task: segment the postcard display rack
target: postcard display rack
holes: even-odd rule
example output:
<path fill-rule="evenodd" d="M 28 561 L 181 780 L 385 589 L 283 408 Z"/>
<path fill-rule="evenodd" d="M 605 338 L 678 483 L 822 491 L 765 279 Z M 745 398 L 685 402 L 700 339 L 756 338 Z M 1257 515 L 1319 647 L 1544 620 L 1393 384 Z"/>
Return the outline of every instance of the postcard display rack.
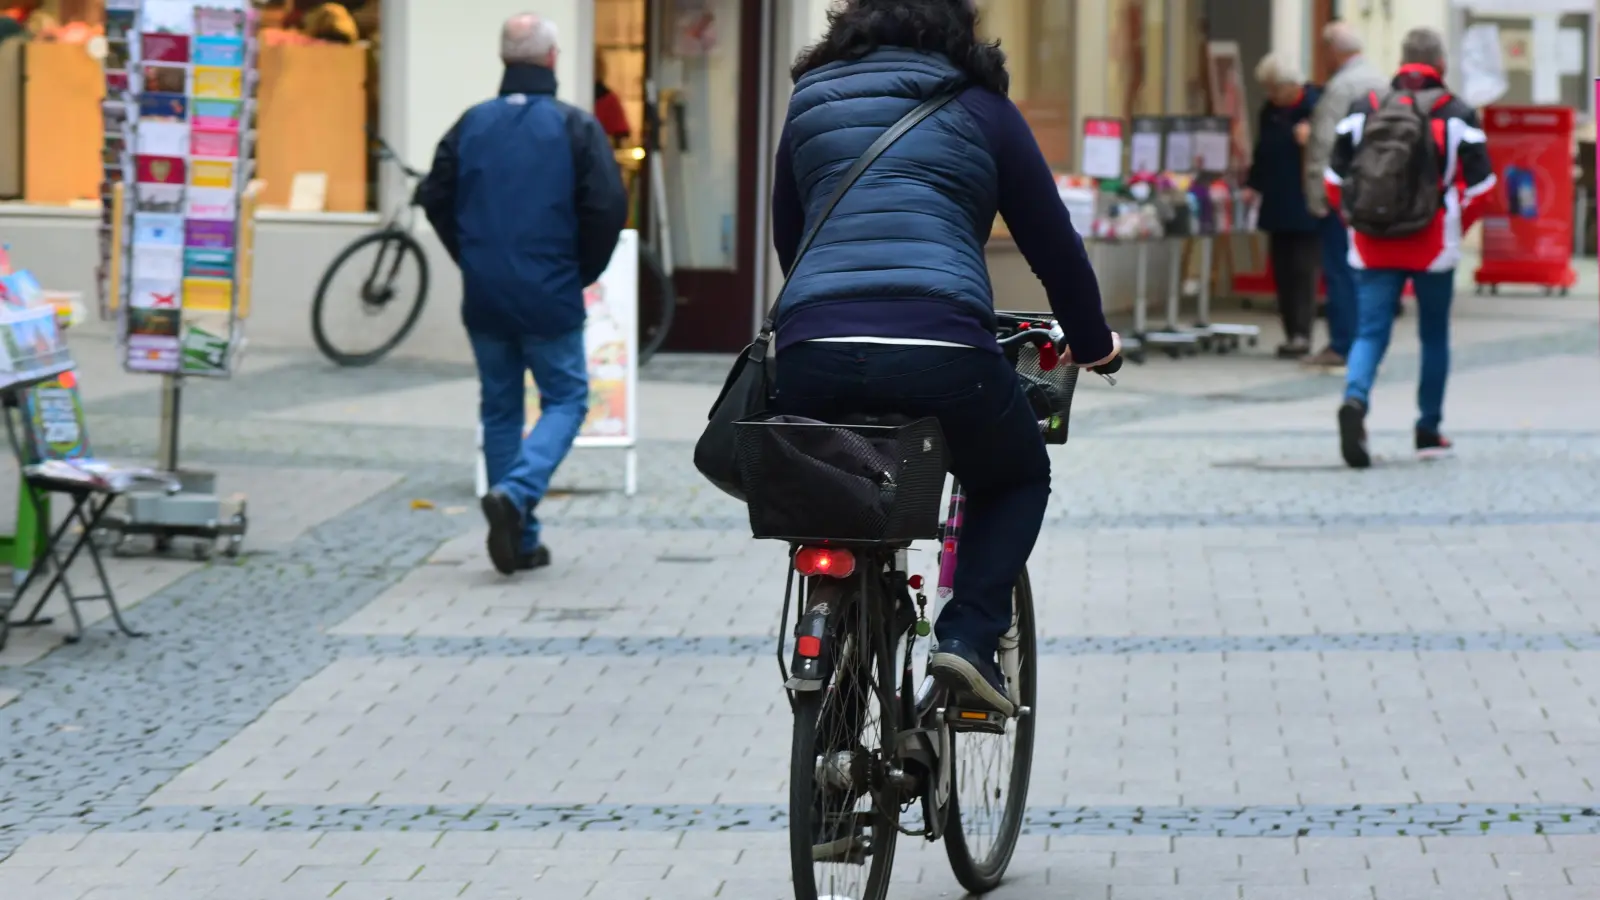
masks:
<path fill-rule="evenodd" d="M 163 376 L 160 466 L 178 477 L 183 489 L 173 493 L 129 493 L 124 515 L 109 526 L 123 535 L 151 535 L 158 550 L 168 550 L 174 537 L 196 538 L 195 554 L 203 558 L 220 539 L 227 554 L 237 553 L 247 524 L 242 498 L 225 503 L 216 495 L 215 474 L 179 468 L 181 392 L 188 377 L 230 377 L 244 348 L 243 323 L 249 312 L 255 190 L 248 188 L 254 169 L 255 14 L 247 0 L 107 0 L 105 215 L 102 231 L 102 312 L 114 320 L 126 369 Z"/>

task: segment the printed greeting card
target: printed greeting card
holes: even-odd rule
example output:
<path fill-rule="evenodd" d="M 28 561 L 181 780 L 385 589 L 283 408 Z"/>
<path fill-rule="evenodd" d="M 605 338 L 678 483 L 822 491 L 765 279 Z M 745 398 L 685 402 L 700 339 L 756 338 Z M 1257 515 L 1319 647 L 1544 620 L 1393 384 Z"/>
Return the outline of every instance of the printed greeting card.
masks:
<path fill-rule="evenodd" d="M 137 17 L 137 11 L 133 9 L 114 9 L 108 8 L 106 12 L 105 25 L 105 35 L 108 41 L 127 41 L 137 37 L 135 30 Z"/>
<path fill-rule="evenodd" d="M 180 282 L 161 280 L 135 280 L 131 286 L 129 306 L 136 309 L 180 309 L 182 297 Z"/>
<path fill-rule="evenodd" d="M 141 124 L 151 121 L 181 122 L 187 120 L 188 98 L 180 94 L 143 93 L 139 98 L 139 116 Z"/>
<path fill-rule="evenodd" d="M 134 331 L 133 312 L 130 309 L 126 365 L 128 369 L 137 371 L 171 373 L 178 371 L 180 360 L 180 342 L 176 335 L 153 335 Z"/>
<path fill-rule="evenodd" d="M 182 65 L 160 64 L 147 64 L 142 69 L 144 93 L 188 94 L 188 68 Z"/>
<path fill-rule="evenodd" d="M 231 221 L 237 218 L 237 204 L 235 192 L 228 189 L 192 187 L 188 190 L 185 200 L 185 215 L 192 220 L 204 220 Z"/>
<path fill-rule="evenodd" d="M 198 375 L 220 375 L 226 373 L 231 342 L 228 336 L 231 329 L 230 316 L 211 314 L 186 315 L 183 326 L 181 358 L 181 372 Z"/>
<path fill-rule="evenodd" d="M 245 59 L 245 43 L 241 37 L 200 36 L 196 38 L 193 44 L 193 62 L 199 66 L 243 67 Z"/>
<path fill-rule="evenodd" d="M 196 98 L 221 99 L 239 99 L 242 94 L 242 69 L 210 66 L 196 66 L 193 72 L 193 93 Z"/>
<path fill-rule="evenodd" d="M 239 132 L 233 131 L 195 130 L 192 134 L 189 151 L 194 156 L 224 158 L 236 158 L 239 154 Z"/>
<path fill-rule="evenodd" d="M 136 246 L 159 246 L 180 247 L 184 246 L 185 234 L 185 221 L 181 215 L 157 213 L 134 213 L 134 236 L 133 241 Z"/>
<path fill-rule="evenodd" d="M 234 259 L 234 251 L 230 249 L 198 248 L 186 248 L 184 252 L 184 277 L 203 279 L 231 279 L 233 275 Z"/>
<path fill-rule="evenodd" d="M 186 311 L 200 312 L 231 313 L 233 296 L 233 281 L 224 279 L 186 278 L 183 282 L 183 307 Z"/>
<path fill-rule="evenodd" d="M 193 103 L 194 124 L 196 128 L 211 131 L 236 131 L 240 129 L 243 106 L 239 100 L 204 99 L 195 99 Z"/>
<path fill-rule="evenodd" d="M 142 60 L 147 63 L 188 63 L 190 59 L 190 37 L 180 34 L 170 34 L 152 33 L 147 21 L 145 30 L 140 39 Z"/>
<path fill-rule="evenodd" d="M 156 308 L 140 308 L 131 306 L 128 312 L 128 328 L 130 336 L 177 337 L 181 326 L 181 312 L 178 307 Z"/>
<path fill-rule="evenodd" d="M 234 248 L 235 223 L 227 221 L 188 220 L 185 225 L 185 246 L 207 248 Z"/>
<path fill-rule="evenodd" d="M 103 60 L 103 68 L 108 71 L 117 70 L 127 70 L 130 57 L 130 48 L 127 40 L 107 40 L 106 45 L 106 54 Z"/>
<path fill-rule="evenodd" d="M 136 181 L 144 183 L 176 184 L 181 185 L 185 182 L 186 160 L 178 157 L 170 156 L 139 155 L 135 157 Z"/>
<path fill-rule="evenodd" d="M 151 246 L 134 248 L 132 254 L 131 277 L 136 280 L 145 280 L 178 283 L 183 276 L 183 247 Z"/>
<path fill-rule="evenodd" d="M 145 0 L 143 7 L 143 26 L 145 31 L 178 35 L 193 34 L 195 24 L 194 5 L 190 0 Z"/>
<path fill-rule="evenodd" d="M 185 188 L 182 184 L 150 184 L 142 183 L 135 185 L 134 202 L 135 210 L 139 212 L 170 213 L 183 213 Z"/>
<path fill-rule="evenodd" d="M 232 188 L 234 184 L 235 165 L 232 161 L 210 160 L 194 160 L 192 165 L 191 184 L 196 187 L 219 188 Z"/>
<path fill-rule="evenodd" d="M 137 148 L 139 153 L 156 156 L 179 157 L 186 155 L 190 149 L 190 127 L 185 123 L 177 122 L 150 121 L 141 123 L 137 129 Z"/>
<path fill-rule="evenodd" d="M 130 91 L 131 79 L 128 71 L 106 71 L 105 76 L 108 96 L 119 96 L 124 95 Z"/>

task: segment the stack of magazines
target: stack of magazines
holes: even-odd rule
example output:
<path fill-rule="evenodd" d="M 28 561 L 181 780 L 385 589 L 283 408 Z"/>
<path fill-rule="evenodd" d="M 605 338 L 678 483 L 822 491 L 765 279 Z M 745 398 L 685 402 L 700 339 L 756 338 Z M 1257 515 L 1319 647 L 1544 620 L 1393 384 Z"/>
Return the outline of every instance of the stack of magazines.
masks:
<path fill-rule="evenodd" d="M 40 479 L 69 484 L 77 484 L 89 489 L 116 494 L 125 493 L 138 486 L 174 494 L 181 491 L 181 483 L 171 474 L 148 468 L 121 466 L 93 459 L 73 459 L 69 460 L 49 460 L 25 467 L 24 474 L 31 479 Z"/>

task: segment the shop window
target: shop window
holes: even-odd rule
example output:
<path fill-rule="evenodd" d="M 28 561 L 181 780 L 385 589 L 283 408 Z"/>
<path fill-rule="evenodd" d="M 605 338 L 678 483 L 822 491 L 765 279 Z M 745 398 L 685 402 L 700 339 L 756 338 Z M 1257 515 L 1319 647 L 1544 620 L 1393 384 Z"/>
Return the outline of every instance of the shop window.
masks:
<path fill-rule="evenodd" d="M 377 130 L 379 17 L 380 0 L 275 0 L 254 3 L 260 16 L 257 103 L 256 176 L 262 180 L 262 208 L 287 207 L 297 175 L 327 185 L 324 191 L 302 192 L 302 196 L 321 197 L 318 208 L 304 211 L 359 212 L 376 209 L 378 164 L 367 134 Z M 106 35 L 105 0 L 0 0 L 0 59 L 0 199 L 43 205 L 97 206 L 100 199 L 105 138 L 101 108 L 105 69 L 122 59 L 118 34 Z M 103 60 L 91 54 L 101 47 L 110 48 Z M 343 45 L 346 50 L 329 52 L 326 45 Z"/>
<path fill-rule="evenodd" d="M 1052 0 L 979 0 L 980 30 L 985 39 L 998 39 L 1007 53 L 1012 80 L 1011 97 L 1027 119 L 1047 160 L 1056 170 L 1068 171 L 1074 160 L 1075 143 L 1072 101 L 1076 63 L 1075 4 Z"/>
<path fill-rule="evenodd" d="M 1541 23 L 1526 15 L 1467 12 L 1462 15 L 1462 29 L 1493 28 L 1500 46 L 1500 60 L 1506 90 L 1496 103 L 1508 105 L 1554 105 L 1570 107 L 1593 116 L 1594 85 L 1592 68 L 1594 33 L 1591 26 L 1592 16 L 1587 13 L 1552 14 Z M 1459 83 L 1464 80 L 1461 73 L 1452 75 L 1452 81 Z M 1454 59 L 1461 59 L 1460 39 Z"/>

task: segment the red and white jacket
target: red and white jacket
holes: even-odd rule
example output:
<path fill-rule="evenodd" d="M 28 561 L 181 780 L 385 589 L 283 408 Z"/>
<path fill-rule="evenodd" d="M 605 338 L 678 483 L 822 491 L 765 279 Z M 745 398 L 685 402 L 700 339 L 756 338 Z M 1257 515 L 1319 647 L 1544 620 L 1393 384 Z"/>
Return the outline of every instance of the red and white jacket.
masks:
<path fill-rule="evenodd" d="M 1433 224 L 1418 233 L 1401 238 L 1378 238 L 1350 231 L 1349 262 L 1353 268 L 1440 272 L 1454 269 L 1460 261 L 1461 237 L 1485 213 L 1489 194 L 1498 183 L 1475 111 L 1454 95 L 1446 95 L 1431 113 L 1432 132 L 1441 150 L 1441 183 L 1444 191 L 1442 208 Z M 1372 93 L 1353 102 L 1350 112 L 1337 126 L 1335 142 L 1324 178 L 1331 210 L 1340 210 L 1343 185 L 1369 115 L 1375 112 L 1381 98 Z M 1392 84 L 1396 90 L 1418 91 L 1444 88 L 1440 74 L 1431 66 L 1412 64 L 1401 67 Z"/>

